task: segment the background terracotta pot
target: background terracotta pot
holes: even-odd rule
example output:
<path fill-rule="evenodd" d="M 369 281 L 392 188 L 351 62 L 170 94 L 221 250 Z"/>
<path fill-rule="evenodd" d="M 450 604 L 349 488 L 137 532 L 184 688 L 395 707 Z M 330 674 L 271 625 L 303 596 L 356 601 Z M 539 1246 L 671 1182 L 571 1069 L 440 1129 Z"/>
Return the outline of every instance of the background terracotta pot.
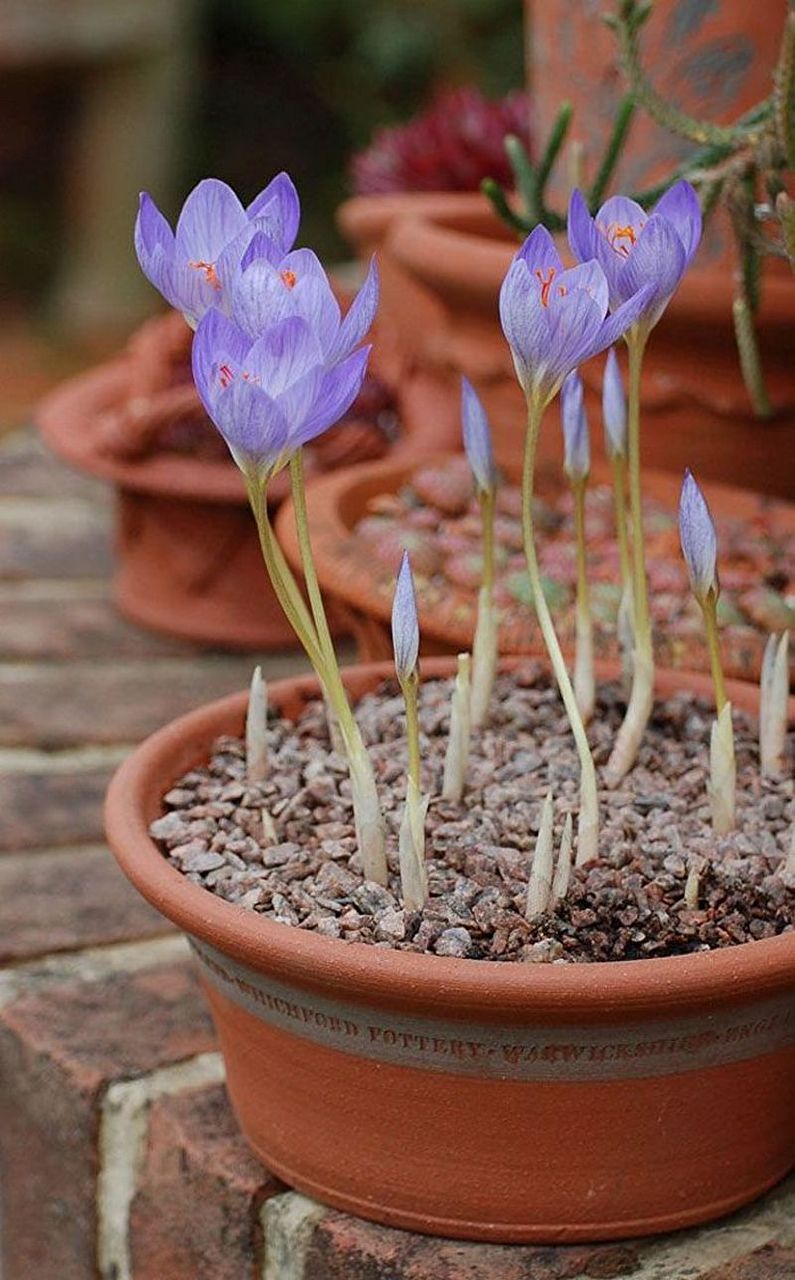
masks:
<path fill-rule="evenodd" d="M 206 643 L 253 649 L 283 648 L 296 642 L 269 585 L 240 473 L 204 414 L 189 375 L 190 331 L 179 314 L 172 312 L 146 323 L 119 356 L 61 386 L 40 405 L 35 416 L 47 442 L 68 461 L 113 483 L 117 491 L 119 565 L 113 586 L 119 610 L 142 625 Z M 372 421 L 346 421 L 307 450 L 307 472 L 379 456 L 392 446 Z M 428 432 L 412 433 L 407 423 L 418 419 L 411 400 L 388 390 L 385 401 L 393 400 L 401 431 L 393 448 L 394 457 L 420 456 L 434 447 Z M 286 471 L 274 480 L 269 493 L 274 510 L 290 487 Z M 370 368 L 379 373 L 378 352 L 374 352 Z"/>
<path fill-rule="evenodd" d="M 123 868 L 147 899 L 189 934 L 224 1052 L 230 1097 L 248 1141 L 268 1166 L 291 1185 L 341 1209 L 396 1226 L 456 1237 L 510 1241 L 599 1239 L 668 1230 L 717 1217 L 757 1195 L 785 1175 L 795 1161 L 795 933 L 700 955 L 609 964 L 528 966 L 448 959 L 344 943 L 263 919 L 190 883 L 165 860 L 146 832 L 161 809 L 161 795 L 189 768 L 206 759 L 217 735 L 241 732 L 246 702 L 242 695 L 205 707 L 160 731 L 129 757 L 112 782 L 107 805 L 107 836 Z M 270 693 L 283 714 L 296 716 L 318 687 L 307 678 L 277 683 Z M 354 700 L 392 671 L 388 665 L 350 669 L 344 679 Z M 663 673 L 658 688 L 706 690 L 706 679 Z M 735 685 L 729 693 L 735 705 L 751 708 L 757 695 L 750 686 Z M 426 675 L 452 673 L 449 659 L 428 663 Z"/>
<path fill-rule="evenodd" d="M 731 280 L 725 271 L 694 269 L 686 276 L 649 344 L 643 377 L 643 452 L 646 465 L 680 473 L 689 465 L 701 478 L 736 484 L 784 497 L 795 495 L 795 389 L 790 358 L 792 318 L 795 313 L 795 280 L 775 275 L 766 280 L 760 317 L 763 356 L 776 417 L 764 422 L 752 416 L 739 370 L 731 318 Z M 384 296 L 385 319 L 402 338 L 410 377 L 419 373 L 446 389 L 447 423 L 458 421 L 461 373 L 468 375 L 478 390 L 491 417 L 497 456 L 503 466 L 514 465 L 520 453 L 526 411 L 497 315 L 499 289 L 516 246 L 482 197 L 474 197 L 467 208 L 452 214 L 394 221 L 383 254 L 424 291 L 436 308 L 434 326 L 423 324 L 413 333 L 411 309 L 403 307 L 400 294 Z M 593 424 L 600 422 L 601 358 L 584 367 Z M 541 441 L 541 457 L 559 453 L 556 431 L 547 431 Z M 594 456 L 603 456 L 602 431 L 593 431 Z M 557 420 L 557 405 L 552 405 L 549 417 Z"/>
<path fill-rule="evenodd" d="M 443 468 L 453 460 L 440 456 L 415 467 L 387 460 L 314 480 L 309 495 L 310 525 L 319 578 L 325 595 L 344 607 L 362 661 L 377 661 L 392 657 L 390 622 L 395 576 L 402 550 L 396 537 L 389 558 L 377 559 L 372 544 L 354 534 L 355 525 L 377 505 L 388 509 L 389 501 L 420 472 L 435 466 Z M 405 529 L 420 539 L 413 568 L 423 586 L 418 599 L 422 648 L 424 655 L 453 654 L 471 648 L 476 614 L 477 589 L 466 590 L 423 569 L 421 532 Z M 735 487 L 709 485 L 707 491 L 713 514 L 719 519 L 740 519 L 752 526 L 762 515 L 779 533 L 795 542 L 795 505 L 775 503 Z M 727 672 L 742 679 L 758 679 L 767 633 L 783 624 L 761 626 L 761 614 L 755 631 L 750 625 L 723 639 L 723 657 Z M 501 653 L 546 652 L 529 610 L 522 610 L 528 620 L 516 625 L 503 624 L 500 633 Z M 663 472 L 644 473 L 643 495 L 675 513 L 679 505 L 680 478 Z M 705 646 L 677 645 L 675 636 L 668 647 L 657 651 L 661 665 L 709 670 Z M 537 492 L 549 500 L 564 499 L 569 489 L 558 460 L 540 467 Z M 299 555 L 289 501 L 277 517 L 277 533 L 290 563 L 297 567 Z M 596 623 L 595 634 L 596 656 L 616 657 L 615 638 Z M 612 483 L 606 464 L 595 464 L 591 484 Z M 725 548 L 720 563 L 727 583 L 735 566 Z M 508 479 L 518 482 L 515 469 Z M 675 555 L 679 555 L 677 533 Z"/>

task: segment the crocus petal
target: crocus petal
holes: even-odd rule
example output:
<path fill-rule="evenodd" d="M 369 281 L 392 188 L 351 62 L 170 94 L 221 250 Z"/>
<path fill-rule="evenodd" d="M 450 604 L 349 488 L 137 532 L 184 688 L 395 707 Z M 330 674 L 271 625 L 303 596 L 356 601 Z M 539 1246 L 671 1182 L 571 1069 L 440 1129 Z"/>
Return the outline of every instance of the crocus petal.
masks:
<path fill-rule="evenodd" d="M 648 219 L 632 252 L 622 266 L 617 279 L 617 292 L 622 300 L 627 300 L 637 293 L 641 287 L 649 282 L 653 283 L 653 291 L 643 315 L 643 322 L 649 329 L 657 323 L 683 275 L 687 265 L 685 250 L 677 233 L 670 223 L 655 214 Z"/>
<path fill-rule="evenodd" d="M 375 258 L 373 255 L 366 278 L 343 320 L 336 338 L 327 354 L 327 359 L 332 362 L 347 356 L 363 339 L 369 330 L 375 318 L 379 300 L 379 276 Z"/>
<path fill-rule="evenodd" d="M 548 304 L 551 310 L 565 304 L 566 295 L 577 289 L 582 289 L 591 296 L 603 316 L 607 313 L 609 300 L 608 283 L 604 272 L 598 261 L 591 259 L 561 273 L 560 278 L 555 280 L 549 292 Z"/>
<path fill-rule="evenodd" d="M 516 255 L 514 261 L 519 260 L 524 261 L 532 274 L 539 270 L 544 277 L 551 267 L 556 274 L 563 270 L 563 265 L 551 234 L 542 224 L 538 224 L 525 240 Z"/>
<path fill-rule="evenodd" d="M 281 172 L 255 197 L 247 207 L 245 212 L 249 220 L 256 221 L 259 227 L 276 243 L 280 246 L 283 254 L 291 249 L 296 237 L 300 221 L 300 202 L 295 186 L 287 173 Z"/>
<path fill-rule="evenodd" d="M 270 471 L 278 461 L 282 459 L 288 446 L 289 423 L 279 406 L 260 388 L 238 379 L 216 401 L 216 425 L 226 441 L 237 464 L 245 473 L 253 469 L 264 472 Z"/>
<path fill-rule="evenodd" d="M 263 387 L 272 397 L 276 398 L 311 368 L 322 363 L 322 351 L 311 325 L 301 316 L 293 315 L 270 326 L 253 344 L 248 352 L 245 372 L 251 381 Z"/>
<path fill-rule="evenodd" d="M 461 411 L 464 448 L 478 488 L 481 492 L 488 492 L 496 488 L 497 476 L 493 453 L 490 424 L 487 415 L 480 399 L 471 383 L 466 377 L 462 377 L 461 386 Z"/>
<path fill-rule="evenodd" d="M 575 369 L 566 377 L 561 388 L 561 421 L 564 438 L 564 469 L 573 481 L 581 482 L 587 479 L 590 469 L 590 455 L 588 423 L 584 403 L 584 391 L 581 378 Z"/>
<path fill-rule="evenodd" d="M 415 591 L 408 552 L 404 552 L 396 582 L 391 619 L 395 667 L 399 680 L 405 680 L 411 677 L 417 667 L 419 652 L 419 630 Z"/>
<path fill-rule="evenodd" d="M 681 241 L 685 252 L 686 263 L 689 264 L 700 242 L 702 231 L 702 213 L 697 194 L 691 184 L 683 178 L 671 187 L 654 206 L 653 215 L 662 217 L 673 226 Z"/>
<path fill-rule="evenodd" d="M 622 457 L 626 456 L 627 444 L 627 408 L 624 387 L 619 363 L 615 348 L 611 347 L 607 355 L 602 388 L 602 412 L 607 456 Z"/>
<path fill-rule="evenodd" d="M 187 197 L 178 220 L 175 237 L 177 254 L 188 261 L 214 263 L 228 243 L 246 228 L 247 220 L 245 212 L 234 191 L 224 182 L 213 178 L 202 180 Z"/>
<path fill-rule="evenodd" d="M 549 309 L 543 305 L 538 282 L 529 272 L 526 260 L 515 259 L 508 271 L 501 287 L 499 299 L 499 311 L 502 328 L 511 349 L 519 380 L 526 393 L 543 377 L 550 351 L 549 324 Z"/>
<path fill-rule="evenodd" d="M 218 371 L 221 366 L 228 367 L 229 373 L 224 375 L 224 382 L 231 383 L 245 367 L 251 343 L 245 333 L 227 317 L 215 309 L 209 309 L 199 323 L 192 345 L 192 371 L 198 393 L 209 415 L 213 417 L 213 406 L 219 391 L 223 389 L 218 377 Z"/>
<path fill-rule="evenodd" d="M 581 263 L 595 259 L 601 263 L 604 249 L 604 238 L 597 230 L 593 219 L 589 212 L 584 197 L 576 187 L 571 194 L 568 211 L 567 224 L 568 241 L 572 253 Z"/>
<path fill-rule="evenodd" d="M 616 195 L 608 198 L 599 209 L 594 220 L 597 233 L 605 237 L 612 246 L 615 253 L 624 256 L 631 252 L 632 243 L 636 242 L 647 219 L 648 215 L 638 203 L 630 198 L 622 195 Z M 625 236 L 615 233 L 631 229 L 633 236 Z"/>
<path fill-rule="evenodd" d="M 262 334 L 269 326 L 282 320 L 295 312 L 291 292 L 267 257 L 259 256 L 245 269 L 236 273 L 229 292 L 231 313 L 234 320 L 253 339 Z"/>
<path fill-rule="evenodd" d="M 137 254 L 142 267 L 146 273 L 146 263 L 158 247 L 167 254 L 172 253 L 174 248 L 174 234 L 169 224 L 147 192 L 141 192 L 139 199 L 139 208 L 135 224 L 134 239 Z"/>
<path fill-rule="evenodd" d="M 557 307 L 551 314 L 549 340 L 551 354 L 549 360 L 546 393 L 548 398 L 555 394 L 568 373 L 595 353 L 594 346 L 601 350 L 598 344 L 603 324 L 603 317 L 599 306 L 589 294 L 582 290 L 576 290 L 565 299 L 566 305 Z"/>
<path fill-rule="evenodd" d="M 255 262 L 263 259 L 272 266 L 277 266 L 283 256 L 277 243 L 263 231 L 252 224 L 253 233 L 246 248 L 239 261 L 239 272 L 244 272 Z"/>
<path fill-rule="evenodd" d="M 715 528 L 708 505 L 700 488 L 688 468 L 685 473 L 680 499 L 679 514 L 680 540 L 693 592 L 699 602 L 703 603 L 711 591 L 718 594 L 717 559 L 717 541 Z"/>
<path fill-rule="evenodd" d="M 329 368 L 323 374 L 315 406 L 301 429 L 301 441 L 306 442 L 340 420 L 353 403 L 361 389 L 371 348 L 367 346 L 360 348 L 344 361 Z"/>

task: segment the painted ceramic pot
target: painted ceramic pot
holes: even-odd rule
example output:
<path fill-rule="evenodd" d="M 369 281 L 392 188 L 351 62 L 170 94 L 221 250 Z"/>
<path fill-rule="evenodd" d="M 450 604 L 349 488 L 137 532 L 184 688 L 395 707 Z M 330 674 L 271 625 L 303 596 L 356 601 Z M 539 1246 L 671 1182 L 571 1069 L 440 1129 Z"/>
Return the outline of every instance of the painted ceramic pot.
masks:
<path fill-rule="evenodd" d="M 586 965 L 498 964 L 393 951 L 329 939 L 259 917 L 192 884 L 167 862 L 147 833 L 165 792 L 186 770 L 207 759 L 216 737 L 242 731 L 247 697 L 243 694 L 209 705 L 159 731 L 128 758 L 112 782 L 107 805 L 107 836 L 121 866 L 148 901 L 188 934 L 221 1042 L 232 1103 L 249 1143 L 269 1168 L 291 1185 L 333 1206 L 389 1225 L 447 1236 L 510 1242 L 595 1240 L 671 1230 L 719 1216 L 750 1200 L 784 1176 L 795 1161 L 795 933 L 711 952 L 669 958 Z M 289 717 L 319 691 L 312 677 L 272 685 L 272 702 Z M 354 701 L 392 671 L 387 665 L 349 669 L 343 678 Z M 657 692 L 706 691 L 706 678 L 660 672 Z M 758 695 L 752 686 L 732 685 L 731 702 L 751 710 Z M 450 659 L 428 661 L 426 676 L 452 674 Z"/>
<path fill-rule="evenodd" d="M 38 408 L 36 417 L 46 441 L 68 461 L 111 482 L 116 487 L 118 567 L 113 587 L 118 609 L 139 624 L 204 643 L 246 649 L 278 649 L 295 643 L 293 634 L 275 598 L 262 563 L 255 525 L 249 510 L 242 478 L 200 405 L 189 371 L 191 331 L 176 311 L 146 322 L 121 355 L 57 388 Z M 417 421 L 416 413 L 404 412 L 402 396 L 380 377 L 376 351 L 371 359 L 372 373 L 350 415 L 307 450 L 308 474 L 381 456 L 394 449 L 395 456 L 421 454 L 432 447 L 427 435 L 411 434 L 403 419 Z M 274 511 L 289 489 L 286 472 L 275 479 L 268 492 Z"/>
<path fill-rule="evenodd" d="M 414 468 L 387 461 L 314 480 L 309 502 L 311 530 L 319 577 L 326 596 L 343 605 L 357 641 L 360 661 L 379 661 L 392 656 L 390 624 L 395 575 L 403 549 L 410 551 L 414 574 L 421 587 L 418 598 L 423 654 L 454 654 L 472 648 L 481 570 L 481 528 L 466 458 L 458 455 L 429 459 Z M 758 680 L 767 636 L 795 624 L 791 602 L 795 556 L 795 507 L 729 486 L 710 485 L 707 494 L 718 525 L 722 584 L 721 641 L 725 671 L 736 678 Z M 643 483 L 651 602 L 656 629 L 657 661 L 661 666 L 709 671 L 709 662 L 700 615 L 694 604 L 680 550 L 677 518 L 680 478 L 663 472 L 646 472 Z M 573 653 L 575 561 L 570 491 L 558 463 L 540 470 L 536 514 L 542 577 L 564 651 Z M 500 653 L 508 654 L 545 652 L 530 603 L 522 548 L 518 489 L 506 487 L 499 492 L 497 527 L 498 563 L 495 599 L 499 613 Z M 618 551 L 615 539 L 612 485 L 608 467 L 596 464 L 589 485 L 587 525 L 590 587 L 596 657 L 617 660 Z M 290 563 L 298 565 L 298 550 L 289 502 L 277 517 L 277 532 Z"/>

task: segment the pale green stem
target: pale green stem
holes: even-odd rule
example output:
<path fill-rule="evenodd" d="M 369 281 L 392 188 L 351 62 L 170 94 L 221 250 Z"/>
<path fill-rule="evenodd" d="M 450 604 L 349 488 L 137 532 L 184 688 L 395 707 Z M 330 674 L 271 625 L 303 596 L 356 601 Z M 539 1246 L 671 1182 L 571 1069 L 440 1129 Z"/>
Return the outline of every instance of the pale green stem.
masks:
<path fill-rule="evenodd" d="M 493 488 L 478 493 L 481 512 L 483 549 L 483 559 L 482 586 L 491 593 L 493 589 L 495 572 L 495 547 L 494 524 L 496 494 Z"/>
<path fill-rule="evenodd" d="M 522 518 L 524 550 L 537 616 L 553 670 L 575 740 L 580 764 L 580 812 L 577 862 L 581 865 L 596 858 L 598 850 L 598 807 L 595 769 L 583 723 L 557 637 L 551 615 L 543 593 L 534 539 L 533 516 L 533 494 L 536 450 L 544 406 L 536 396 L 528 400 L 528 427 L 525 445 L 522 486 Z"/>
<path fill-rule="evenodd" d="M 611 460 L 614 484 L 615 519 L 622 589 L 632 591 L 632 567 L 628 539 L 626 515 L 626 496 L 625 485 L 627 468 L 626 459 L 619 455 L 613 455 Z"/>
<path fill-rule="evenodd" d="M 640 454 L 640 382 L 642 363 L 648 332 L 636 325 L 626 336 L 629 353 L 628 422 L 628 472 L 632 538 L 634 647 L 632 682 L 627 710 L 606 769 L 607 778 L 611 784 L 617 783 L 633 765 L 651 713 L 653 700 L 654 665 L 643 530 Z"/>
<path fill-rule="evenodd" d="M 487 715 L 496 668 L 497 654 L 497 632 L 493 596 L 495 569 L 495 552 L 494 519 L 496 494 L 493 488 L 478 493 L 481 511 L 483 558 L 483 564 L 481 585 L 478 595 L 478 612 L 472 652 L 471 701 L 471 726 L 476 728 L 481 726 Z"/>
<path fill-rule="evenodd" d="M 415 786 L 418 792 L 421 791 L 420 780 L 420 768 L 421 764 L 420 749 L 418 701 L 419 676 L 416 670 L 407 679 L 399 681 L 404 700 L 407 730 L 408 766 L 408 776 Z"/>
<path fill-rule="evenodd" d="M 595 686 L 593 660 L 593 638 L 588 585 L 585 524 L 585 508 L 586 480 L 572 481 L 574 500 L 575 532 L 577 573 L 576 626 L 576 645 L 574 675 L 574 687 L 578 706 L 583 719 L 586 724 L 593 714 L 595 702 Z"/>
<path fill-rule="evenodd" d="M 711 590 L 701 605 L 705 625 L 717 713 L 720 715 L 727 701 L 725 685 L 721 661 L 717 620 L 717 598 Z"/>

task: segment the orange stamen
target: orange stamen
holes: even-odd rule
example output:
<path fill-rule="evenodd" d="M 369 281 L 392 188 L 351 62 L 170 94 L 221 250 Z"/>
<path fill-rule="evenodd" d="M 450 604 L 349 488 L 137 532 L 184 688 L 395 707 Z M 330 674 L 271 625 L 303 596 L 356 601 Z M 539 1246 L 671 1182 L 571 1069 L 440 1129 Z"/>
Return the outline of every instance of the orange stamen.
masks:
<path fill-rule="evenodd" d="M 219 367 L 219 376 L 222 388 L 227 389 L 234 377 L 233 371 L 228 364 L 224 364 Z"/>
<path fill-rule="evenodd" d="M 293 289 L 297 281 L 296 273 L 288 269 L 281 272 L 280 273 L 281 278 L 285 285 L 289 289 Z"/>
<path fill-rule="evenodd" d="M 188 264 L 195 269 L 203 271 L 205 275 L 206 282 L 216 290 L 220 290 L 222 286 L 216 271 L 215 264 L 203 261 L 193 261 Z"/>
<path fill-rule="evenodd" d="M 616 224 L 611 224 L 608 230 L 608 239 L 611 246 L 615 251 L 625 256 L 629 256 L 630 250 L 637 242 L 637 234 L 633 226 L 629 224 L 623 226 Z M 627 240 L 630 244 L 615 243 L 622 240 Z"/>
<path fill-rule="evenodd" d="M 547 307 L 549 304 L 549 296 L 552 283 L 556 274 L 556 269 L 550 266 L 546 278 L 542 273 L 540 269 L 535 269 L 535 274 L 541 285 L 541 301 L 543 306 Z"/>

